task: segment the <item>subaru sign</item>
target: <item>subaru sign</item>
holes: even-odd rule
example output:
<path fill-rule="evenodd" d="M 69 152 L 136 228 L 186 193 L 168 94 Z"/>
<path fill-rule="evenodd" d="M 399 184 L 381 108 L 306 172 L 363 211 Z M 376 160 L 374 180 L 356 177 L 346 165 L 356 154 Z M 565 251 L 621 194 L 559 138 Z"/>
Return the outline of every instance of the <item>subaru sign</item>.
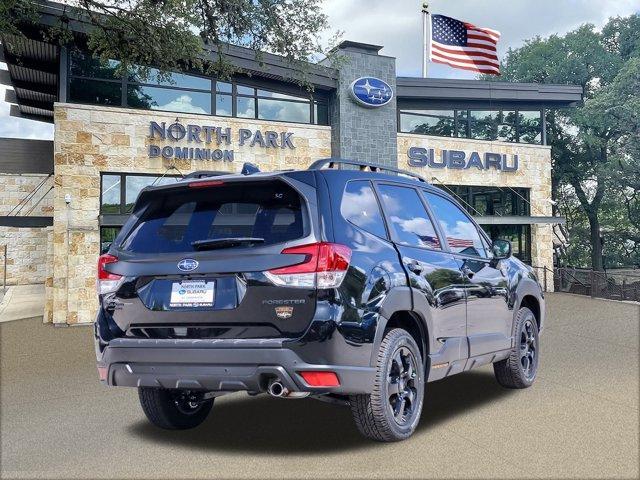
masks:
<path fill-rule="evenodd" d="M 187 272 L 192 271 L 198 268 L 199 263 L 196 260 L 187 258 L 180 261 L 177 265 L 178 269 L 182 271 Z"/>
<path fill-rule="evenodd" d="M 393 99 L 393 90 L 386 82 L 374 77 L 361 77 L 352 82 L 349 90 L 354 100 L 361 105 L 367 107 L 379 107 L 387 104 Z"/>

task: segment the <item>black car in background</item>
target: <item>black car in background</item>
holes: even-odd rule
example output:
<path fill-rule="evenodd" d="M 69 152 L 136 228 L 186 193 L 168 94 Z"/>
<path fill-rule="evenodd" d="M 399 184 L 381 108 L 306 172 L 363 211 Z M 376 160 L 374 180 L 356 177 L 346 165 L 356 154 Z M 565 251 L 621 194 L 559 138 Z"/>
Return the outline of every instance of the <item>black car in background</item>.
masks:
<path fill-rule="evenodd" d="M 208 416 L 216 396 L 237 391 L 291 399 L 309 397 L 350 406 L 359 431 L 377 441 L 397 441 L 411 436 L 421 416 L 426 383 L 493 362 L 497 382 L 507 388 L 525 388 L 535 381 L 539 360 L 539 335 L 544 323 L 544 294 L 530 267 L 511 256 L 511 244 L 502 240 L 491 241 L 453 198 L 409 172 L 332 158 L 315 162 L 308 170 L 265 173 L 245 169 L 243 174 L 194 174 L 175 184 L 145 188 L 138 197 L 133 213 L 98 265 L 99 311 L 94 325 L 99 376 L 107 385 L 137 387 L 142 408 L 150 421 L 163 429 L 195 428 Z"/>

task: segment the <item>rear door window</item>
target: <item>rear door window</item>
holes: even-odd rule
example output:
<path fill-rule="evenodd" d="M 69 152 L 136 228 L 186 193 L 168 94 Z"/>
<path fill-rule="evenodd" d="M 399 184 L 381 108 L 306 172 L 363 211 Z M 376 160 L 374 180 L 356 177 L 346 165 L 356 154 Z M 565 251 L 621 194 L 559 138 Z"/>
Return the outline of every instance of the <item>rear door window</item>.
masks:
<path fill-rule="evenodd" d="M 410 246 L 440 249 L 441 245 L 432 222 L 416 190 L 412 188 L 382 184 L 378 186 L 386 217 L 395 240 L 399 243 Z"/>
<path fill-rule="evenodd" d="M 283 182 L 240 183 L 202 188 L 185 187 L 151 193 L 151 198 L 138 223 L 120 245 L 124 250 L 137 253 L 195 252 L 193 242 L 213 239 L 247 237 L 260 238 L 264 240 L 260 245 L 270 245 L 294 240 L 305 236 L 306 217 L 302 199 L 297 192 Z"/>
<path fill-rule="evenodd" d="M 342 216 L 351 223 L 362 229 L 380 237 L 386 238 L 386 231 L 378 202 L 370 182 L 365 180 L 347 182 L 342 200 L 341 207 Z"/>

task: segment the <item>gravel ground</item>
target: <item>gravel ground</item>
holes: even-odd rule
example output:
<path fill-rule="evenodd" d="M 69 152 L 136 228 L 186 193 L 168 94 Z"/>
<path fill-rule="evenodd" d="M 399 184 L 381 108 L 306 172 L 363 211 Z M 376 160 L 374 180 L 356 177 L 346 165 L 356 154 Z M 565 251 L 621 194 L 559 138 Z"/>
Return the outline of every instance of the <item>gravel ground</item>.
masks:
<path fill-rule="evenodd" d="M 235 394 L 218 399 L 208 420 L 197 429 L 185 432 L 164 432 L 146 423 L 134 389 L 107 389 L 97 381 L 91 327 L 57 328 L 42 325 L 37 318 L 0 324 L 0 478 L 151 478 L 241 477 L 248 478 L 424 478 L 638 478 L 639 472 L 639 334 L 640 306 L 562 294 L 548 295 L 548 322 L 542 338 L 542 360 L 538 380 L 532 388 L 518 392 L 499 388 L 489 366 L 428 385 L 422 420 L 416 434 L 404 443 L 376 444 L 359 437 L 348 409 L 311 400 L 283 400 Z"/>

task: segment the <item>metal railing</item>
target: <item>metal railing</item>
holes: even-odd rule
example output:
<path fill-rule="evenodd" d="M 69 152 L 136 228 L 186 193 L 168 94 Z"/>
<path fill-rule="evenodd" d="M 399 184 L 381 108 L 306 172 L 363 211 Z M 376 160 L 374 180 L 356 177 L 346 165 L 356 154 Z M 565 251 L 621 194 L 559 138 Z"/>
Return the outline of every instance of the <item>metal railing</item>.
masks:
<path fill-rule="evenodd" d="M 552 269 L 546 267 L 533 267 L 546 290 L 551 279 L 555 291 L 589 296 L 593 298 L 601 298 L 617 300 L 627 300 L 640 302 L 640 273 L 609 271 L 597 271 L 593 270 L 567 267 L 556 267 Z"/>

